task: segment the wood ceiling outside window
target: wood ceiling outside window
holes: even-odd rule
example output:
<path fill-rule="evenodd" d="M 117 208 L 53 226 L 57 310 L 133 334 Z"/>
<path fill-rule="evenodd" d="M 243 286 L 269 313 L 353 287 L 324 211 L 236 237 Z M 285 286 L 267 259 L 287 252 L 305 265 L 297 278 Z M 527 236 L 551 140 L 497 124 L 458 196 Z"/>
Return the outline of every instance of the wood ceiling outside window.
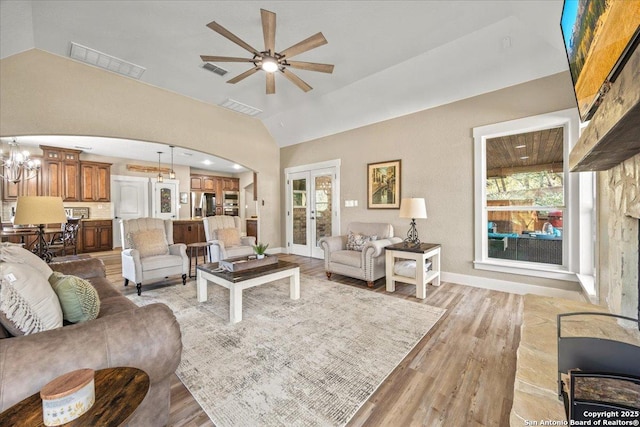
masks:
<path fill-rule="evenodd" d="M 515 173 L 545 170 L 553 172 L 563 172 L 563 127 L 555 128 L 488 139 L 486 145 L 487 178 L 511 175 Z"/>

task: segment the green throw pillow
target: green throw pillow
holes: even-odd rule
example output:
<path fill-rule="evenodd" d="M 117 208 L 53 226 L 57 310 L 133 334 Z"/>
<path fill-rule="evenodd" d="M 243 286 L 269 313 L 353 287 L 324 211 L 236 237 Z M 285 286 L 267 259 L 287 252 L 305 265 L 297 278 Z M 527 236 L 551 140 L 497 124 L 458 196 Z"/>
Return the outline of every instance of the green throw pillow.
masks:
<path fill-rule="evenodd" d="M 53 272 L 49 278 L 49 282 L 57 295 L 62 309 L 64 320 L 73 323 L 77 323 L 95 319 L 98 315 L 100 308 L 100 303 L 97 291 L 87 280 L 71 275 L 65 275 L 59 272 Z"/>

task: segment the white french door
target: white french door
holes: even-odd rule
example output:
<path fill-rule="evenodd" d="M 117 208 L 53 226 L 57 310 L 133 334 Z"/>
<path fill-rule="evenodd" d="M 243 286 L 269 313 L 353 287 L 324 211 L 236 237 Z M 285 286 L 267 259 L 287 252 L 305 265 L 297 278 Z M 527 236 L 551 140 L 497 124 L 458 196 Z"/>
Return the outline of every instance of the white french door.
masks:
<path fill-rule="evenodd" d="M 339 234 L 339 187 L 338 183 L 339 169 L 335 166 L 306 170 L 292 171 L 290 167 L 287 171 L 287 244 L 289 253 L 316 258 L 323 258 L 323 250 L 319 247 L 318 242 L 322 237 Z"/>

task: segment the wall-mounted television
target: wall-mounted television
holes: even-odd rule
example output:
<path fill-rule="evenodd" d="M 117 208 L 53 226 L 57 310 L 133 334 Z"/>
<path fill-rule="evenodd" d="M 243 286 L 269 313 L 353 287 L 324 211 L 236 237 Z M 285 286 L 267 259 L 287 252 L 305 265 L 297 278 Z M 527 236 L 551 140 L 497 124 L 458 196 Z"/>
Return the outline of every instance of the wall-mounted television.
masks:
<path fill-rule="evenodd" d="M 564 0 L 561 22 L 561 28 L 580 116 L 583 121 L 590 119 L 599 106 L 605 93 L 637 46 L 640 39 L 640 0 Z"/>

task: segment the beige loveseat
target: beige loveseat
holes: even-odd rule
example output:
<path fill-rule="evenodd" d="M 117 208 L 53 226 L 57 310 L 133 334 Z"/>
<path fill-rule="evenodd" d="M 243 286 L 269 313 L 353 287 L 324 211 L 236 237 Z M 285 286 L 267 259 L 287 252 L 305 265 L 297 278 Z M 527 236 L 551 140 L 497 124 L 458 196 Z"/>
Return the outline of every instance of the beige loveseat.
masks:
<path fill-rule="evenodd" d="M 170 309 L 164 304 L 152 304 L 142 307 L 138 307 L 114 288 L 105 276 L 105 267 L 101 260 L 92 258 L 49 264 L 53 270 L 86 278 L 98 292 L 100 303 L 98 318 L 84 322 L 23 336 L 0 338 L 0 408 L 1 412 L 40 390 L 48 382 L 65 373 L 82 368 L 100 369 L 123 366 L 135 367 L 144 370 L 150 377 L 150 388 L 145 398 L 135 411 L 129 422 L 130 426 L 163 426 L 168 424 L 170 397 L 170 381 L 180 361 L 182 349 L 181 332 L 175 317 Z M 0 324 L 0 336 L 6 335 L 6 331 Z M 0 268 L 6 263 L 0 262 Z"/>
<path fill-rule="evenodd" d="M 318 242 L 324 251 L 325 267 L 327 277 L 331 278 L 332 272 L 367 281 L 367 286 L 372 287 L 375 280 L 385 276 L 385 258 L 384 247 L 393 244 L 402 242 L 401 238 L 393 236 L 393 225 L 385 223 L 375 223 L 353 222 L 348 225 L 347 235 L 324 237 Z M 361 237 L 362 249 L 349 249 L 349 234 Z"/>

